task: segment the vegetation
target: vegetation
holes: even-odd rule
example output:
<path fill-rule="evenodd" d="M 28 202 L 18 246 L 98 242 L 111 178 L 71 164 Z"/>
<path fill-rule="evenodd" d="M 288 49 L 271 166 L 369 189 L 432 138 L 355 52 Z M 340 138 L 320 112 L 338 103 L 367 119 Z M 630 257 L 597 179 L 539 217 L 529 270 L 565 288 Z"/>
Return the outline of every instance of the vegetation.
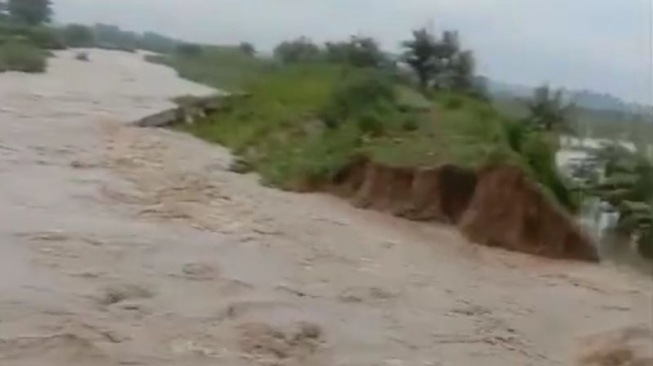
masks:
<path fill-rule="evenodd" d="M 181 42 L 171 38 L 152 32 L 139 33 L 123 30 L 119 27 L 114 25 L 100 24 L 89 26 L 75 24 L 71 24 L 62 29 L 62 37 L 68 47 L 92 47 L 113 50 L 119 50 L 129 52 L 133 52 L 140 49 L 158 53 L 172 53 L 180 46 Z"/>
<path fill-rule="evenodd" d="M 425 91 L 431 88 L 438 90 L 445 90 L 469 93 L 475 93 L 475 60 L 472 51 L 462 49 L 460 43 L 458 32 L 445 31 L 439 39 L 425 28 L 413 32 L 413 38 L 403 43 L 404 50 L 403 59 L 406 64 L 413 69 L 418 79 L 421 89 Z"/>
<path fill-rule="evenodd" d="M 256 58 L 239 47 L 204 46 L 199 53 L 178 52 L 152 60 L 173 66 L 184 77 L 218 87 L 248 92 L 250 97 L 240 100 L 235 100 L 220 114 L 181 128 L 202 138 L 228 146 L 240 155 L 237 171 L 244 167 L 256 169 L 266 183 L 288 189 L 303 189 L 328 181 L 356 156 L 365 155 L 378 162 L 398 166 L 437 166 L 446 162 L 476 168 L 491 162 L 507 162 L 520 165 L 549 193 L 567 208 L 575 211 L 577 203 L 555 168 L 554 155 L 557 147 L 551 134 L 501 114 L 488 101 L 477 97 L 452 79 L 453 69 L 446 69 L 429 82 L 432 92 L 425 93 L 408 79 L 375 42 L 365 37 L 354 37 L 344 41 L 318 45 L 305 38 L 284 42 L 276 48 L 273 59 Z M 468 54 L 456 48 L 455 55 Z M 468 75 L 474 68 L 467 68 L 463 74 Z M 456 44 L 451 36 L 447 36 L 450 44 Z"/>
<path fill-rule="evenodd" d="M 10 17 L 15 21 L 32 26 L 38 26 L 50 21 L 52 15 L 51 2 L 50 0 L 8 0 L 5 7 Z"/>
<path fill-rule="evenodd" d="M 133 52 L 138 49 L 142 49 L 159 53 L 168 53 L 174 51 L 179 42 L 166 36 L 151 32 L 146 32 L 141 34 L 134 32 L 122 30 L 120 27 L 114 25 L 100 24 L 96 24 L 90 28 L 94 39 L 94 46 L 98 48 Z"/>
<path fill-rule="evenodd" d="M 316 62 L 322 60 L 322 52 L 319 46 L 306 37 L 301 37 L 295 40 L 283 42 L 276 47 L 274 51 L 274 55 L 276 59 L 286 64 L 293 63 L 299 63 Z"/>
<path fill-rule="evenodd" d="M 595 158 L 604 169 L 604 177 L 592 187 L 598 197 L 607 202 L 619 212 L 618 230 L 627 234 L 635 235 L 640 253 L 648 258 L 653 258 L 653 163 L 641 152 L 633 152 L 619 145 L 608 145 L 596 153 Z"/>
<path fill-rule="evenodd" d="M 251 57 L 255 56 L 257 52 L 256 51 L 255 46 L 248 42 L 242 42 L 239 46 L 240 50 L 246 55 Z"/>
<path fill-rule="evenodd" d="M 31 72 L 42 72 L 46 70 L 47 49 L 61 48 L 61 44 L 53 31 L 42 24 L 48 22 L 51 15 L 50 2 L 43 0 L 11 0 L 6 3 L 0 3 L 0 72 L 8 71 Z"/>
<path fill-rule="evenodd" d="M 528 120 L 537 127 L 546 131 L 571 132 L 569 124 L 570 116 L 573 110 L 574 105 L 570 103 L 565 103 L 562 90 L 552 91 L 548 85 L 545 85 L 535 89 L 534 96 L 531 100 L 526 103 L 530 113 Z"/>
<path fill-rule="evenodd" d="M 46 71 L 46 61 L 47 55 L 45 51 L 25 42 L 8 42 L 2 44 L 0 47 L 0 72 L 9 71 L 15 71 L 33 73 Z"/>
<path fill-rule="evenodd" d="M 173 39 L 149 31 L 141 34 L 122 30 L 118 26 L 99 24 L 89 26 L 78 24 L 72 24 L 62 27 L 47 25 L 52 15 L 51 0 L 11 0 L 7 2 L 0 2 L 0 71 L 43 72 L 47 66 L 48 51 L 62 49 L 69 47 L 78 48 L 100 48 L 133 52 L 137 49 L 141 49 L 163 53 L 170 53 L 179 47 L 184 49 L 184 45 Z M 185 45 L 186 47 L 191 46 L 190 52 L 201 50 L 201 46 Z"/>
<path fill-rule="evenodd" d="M 242 91 L 248 87 L 249 81 L 270 70 L 277 68 L 275 63 L 250 56 L 239 47 L 217 46 L 203 46 L 198 54 L 191 57 L 187 54 L 180 53 L 178 47 L 166 55 L 146 57 L 150 61 L 171 66 L 184 78 L 234 92 Z"/>
<path fill-rule="evenodd" d="M 583 100 L 568 96 L 559 98 L 573 100 L 573 107 L 567 108 L 566 121 L 561 132 L 570 131 L 582 139 L 596 139 L 629 141 L 638 144 L 650 143 L 653 139 L 653 111 L 642 108 L 638 109 L 632 108 L 628 111 L 625 106 L 618 110 L 596 109 L 583 106 Z M 528 118 L 532 115 L 528 105 L 520 98 L 508 96 L 500 93 L 493 100 L 496 107 L 504 113 L 514 118 Z M 564 107 L 571 103 L 560 103 Z"/>

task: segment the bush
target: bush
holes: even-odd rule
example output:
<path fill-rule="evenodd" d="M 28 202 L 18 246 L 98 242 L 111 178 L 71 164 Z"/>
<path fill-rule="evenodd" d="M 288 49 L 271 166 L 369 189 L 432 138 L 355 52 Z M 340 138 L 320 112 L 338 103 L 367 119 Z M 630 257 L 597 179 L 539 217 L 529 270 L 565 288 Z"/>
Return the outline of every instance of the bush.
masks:
<path fill-rule="evenodd" d="M 183 56 L 190 57 L 196 57 L 202 54 L 202 48 L 200 45 L 189 43 L 185 43 L 177 46 L 177 53 Z"/>
<path fill-rule="evenodd" d="M 571 212 L 577 212 L 580 206 L 579 198 L 573 195 L 567 183 L 557 168 L 555 158 L 557 149 L 552 141 L 552 136 L 541 132 L 532 132 L 522 136 L 521 151 L 519 151 L 531 173 L 535 176 L 536 180 L 552 193 L 558 202 L 564 207 Z"/>
<path fill-rule="evenodd" d="M 3 39 L 7 41 L 19 41 L 29 43 L 39 48 L 56 50 L 65 48 L 60 32 L 54 28 L 39 26 L 30 26 L 19 24 L 4 22 L 4 23 L 0 21 L 0 42 L 1 44 Z"/>
<path fill-rule="evenodd" d="M 334 90 L 328 100 L 319 113 L 319 115 L 328 127 L 333 128 L 337 127 L 347 120 L 359 120 L 359 124 L 375 129 L 378 128 L 380 118 L 376 115 L 382 108 L 389 109 L 396 104 L 396 97 L 393 84 L 386 79 L 375 73 L 364 73 L 361 75 L 352 75 L 351 80 L 344 82 L 341 86 Z"/>
<path fill-rule="evenodd" d="M 445 108 L 451 110 L 456 110 L 462 108 L 464 105 L 464 100 L 465 99 L 460 96 L 456 95 L 450 95 L 452 96 L 447 96 L 443 101 L 442 103 Z"/>
<path fill-rule="evenodd" d="M 47 65 L 47 56 L 46 52 L 32 45 L 21 42 L 11 42 L 0 45 L 0 72 L 7 71 L 15 71 L 33 73 L 45 72 Z"/>

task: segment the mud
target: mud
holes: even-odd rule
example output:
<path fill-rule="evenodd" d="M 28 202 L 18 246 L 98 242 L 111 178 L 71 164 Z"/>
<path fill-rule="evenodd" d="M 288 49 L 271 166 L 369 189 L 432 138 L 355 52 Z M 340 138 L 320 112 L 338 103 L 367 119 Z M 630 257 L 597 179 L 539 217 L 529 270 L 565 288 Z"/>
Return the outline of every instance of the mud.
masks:
<path fill-rule="evenodd" d="M 228 172 L 232 158 L 226 150 L 171 131 L 130 127 L 128 122 L 170 107 L 167 97 L 213 92 L 177 78 L 172 70 L 143 62 L 138 55 L 116 52 L 90 51 L 90 62 L 77 62 L 73 53 L 60 53 L 46 75 L 0 74 L 0 215 L 0 364 L 12 366 L 223 365 L 337 365 L 341 366 L 418 365 L 566 365 L 573 362 L 576 342 L 589 334 L 650 320 L 650 280 L 619 267 L 555 261 L 469 244 L 454 228 L 406 221 L 369 210 L 360 210 L 331 195 L 286 193 L 261 187 L 255 177 Z"/>

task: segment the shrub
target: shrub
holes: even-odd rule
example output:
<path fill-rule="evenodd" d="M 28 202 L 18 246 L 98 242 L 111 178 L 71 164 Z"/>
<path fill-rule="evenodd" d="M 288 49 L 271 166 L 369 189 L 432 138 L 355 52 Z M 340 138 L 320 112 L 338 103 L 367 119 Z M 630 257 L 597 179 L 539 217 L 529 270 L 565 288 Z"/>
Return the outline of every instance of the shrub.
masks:
<path fill-rule="evenodd" d="M 328 100 L 319 113 L 320 116 L 328 127 L 333 128 L 337 127 L 345 121 L 349 120 L 362 118 L 361 124 L 369 127 L 373 124 L 378 124 L 372 115 L 374 111 L 388 106 L 396 104 L 396 97 L 393 84 L 378 74 L 370 72 L 359 75 L 353 75 L 350 81 L 346 81 L 339 87 L 334 90 Z"/>
<path fill-rule="evenodd" d="M 194 57 L 198 56 L 202 54 L 202 48 L 200 45 L 189 43 L 184 43 L 177 46 L 177 51 L 180 55 L 188 57 Z"/>
<path fill-rule="evenodd" d="M 580 206 L 578 198 L 574 196 L 568 186 L 568 184 L 558 170 L 555 159 L 557 149 L 551 140 L 551 136 L 545 133 L 537 132 L 532 132 L 523 136 L 524 141 L 521 142 L 521 154 L 527 166 L 538 182 L 539 182 L 553 194 L 559 203 L 571 212 L 577 212 Z"/>
<path fill-rule="evenodd" d="M 42 50 L 29 44 L 22 42 L 11 42 L 0 45 L 0 72 L 5 71 L 15 71 L 33 73 L 45 72 L 47 65 L 47 54 Z"/>
<path fill-rule="evenodd" d="M 462 108 L 464 105 L 464 99 L 460 96 L 456 95 L 452 95 L 445 98 L 444 99 L 442 103 L 445 108 L 451 110 L 456 110 Z"/>

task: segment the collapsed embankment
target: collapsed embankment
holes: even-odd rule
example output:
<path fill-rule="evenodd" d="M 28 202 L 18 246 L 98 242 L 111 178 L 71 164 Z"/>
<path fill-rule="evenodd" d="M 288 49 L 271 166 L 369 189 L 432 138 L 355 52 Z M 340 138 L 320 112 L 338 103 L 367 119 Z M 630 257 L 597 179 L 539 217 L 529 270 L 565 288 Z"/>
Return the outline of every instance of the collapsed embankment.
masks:
<path fill-rule="evenodd" d="M 412 220 L 441 222 L 457 225 L 470 240 L 477 243 L 548 257 L 592 261 L 598 260 L 595 246 L 570 216 L 544 195 L 539 187 L 530 180 L 520 168 L 507 165 L 489 166 L 478 171 L 469 170 L 452 165 L 445 165 L 435 168 L 416 168 L 396 167 L 375 163 L 361 157 L 344 169 L 334 178 L 332 191 L 348 198 L 358 207 L 387 211 L 397 216 Z"/>
<path fill-rule="evenodd" d="M 348 198 L 358 207 L 385 211 L 397 216 L 416 221 L 435 221 L 455 225 L 473 242 L 548 257 L 592 261 L 599 260 L 596 250 L 591 240 L 554 200 L 545 195 L 543 190 L 519 167 L 507 165 L 488 166 L 477 171 L 464 168 L 454 164 L 446 164 L 433 168 L 398 167 L 377 163 L 359 156 L 343 169 L 329 182 L 324 183 L 323 178 L 291 186 L 298 191 L 320 190 L 327 186 L 328 190 Z M 192 121 L 195 114 L 200 116 L 214 112 L 224 104 L 224 96 L 212 97 L 210 106 L 201 98 L 188 99 L 181 107 L 152 116 L 140 121 L 138 125 L 145 126 L 180 123 Z"/>

